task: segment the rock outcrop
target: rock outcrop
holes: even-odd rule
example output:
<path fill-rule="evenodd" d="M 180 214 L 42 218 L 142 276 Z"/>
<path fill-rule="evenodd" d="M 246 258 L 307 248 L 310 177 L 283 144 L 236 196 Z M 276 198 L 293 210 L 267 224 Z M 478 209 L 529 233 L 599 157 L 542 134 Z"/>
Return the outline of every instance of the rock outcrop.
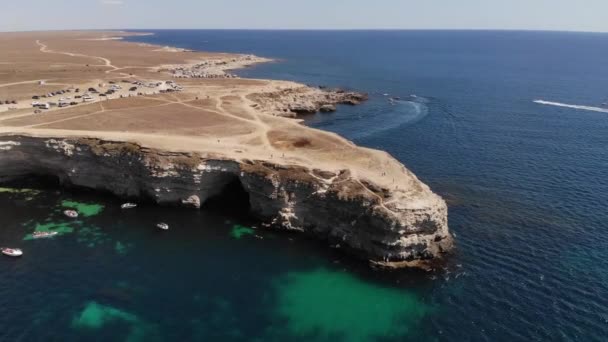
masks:
<path fill-rule="evenodd" d="M 211 198 L 223 192 L 229 184 L 238 183 L 247 194 L 251 213 L 273 228 L 305 232 L 320 238 L 377 264 L 387 266 L 419 265 L 439 259 L 452 245 L 452 238 L 448 231 L 446 203 L 439 197 L 429 192 L 424 195 L 432 200 L 423 206 L 411 206 L 404 198 L 394 198 L 390 190 L 353 178 L 348 169 L 337 172 L 306 168 L 301 166 L 285 166 L 257 160 L 230 160 L 211 155 L 204 156 L 198 153 L 171 152 L 142 147 L 134 143 L 105 141 L 89 138 L 49 138 L 14 135 L 0 135 L 0 183 L 34 175 L 54 176 L 65 186 L 75 186 L 107 191 L 124 198 L 145 198 L 164 205 L 199 207 Z"/>
<path fill-rule="evenodd" d="M 369 99 L 367 94 L 339 89 L 326 89 L 303 86 L 299 85 L 278 91 L 260 93 L 254 94 L 248 97 L 259 105 L 258 109 L 277 116 L 290 117 L 295 117 L 299 115 L 312 114 L 319 112 L 335 112 L 337 104 L 352 105 L 357 105 Z"/>

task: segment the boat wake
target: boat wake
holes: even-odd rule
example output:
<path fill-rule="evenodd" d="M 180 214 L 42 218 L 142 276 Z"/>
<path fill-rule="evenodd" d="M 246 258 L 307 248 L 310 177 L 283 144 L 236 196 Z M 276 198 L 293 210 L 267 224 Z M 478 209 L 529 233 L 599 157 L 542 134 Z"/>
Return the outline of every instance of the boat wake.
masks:
<path fill-rule="evenodd" d="M 427 116 L 429 111 L 427 106 L 428 100 L 421 97 L 417 97 L 412 100 L 399 100 L 395 101 L 395 105 L 399 107 L 399 111 L 403 114 L 401 120 L 401 124 L 409 124 L 417 122 Z"/>
<path fill-rule="evenodd" d="M 597 107 L 589 106 L 575 105 L 556 102 L 547 101 L 543 100 L 534 100 L 533 102 L 538 104 L 554 106 L 574 109 L 581 110 L 592 111 L 597 112 L 608 113 L 608 108 Z"/>
<path fill-rule="evenodd" d="M 357 123 L 365 126 L 354 131 L 358 132 L 351 137 L 357 139 L 368 137 L 389 130 L 394 129 L 401 126 L 413 124 L 421 120 L 428 115 L 429 110 L 426 104 L 428 101 L 424 98 L 419 97 L 405 100 L 395 100 L 391 101 L 391 110 L 386 111 L 386 107 L 383 108 L 380 115 L 373 117 L 373 123 L 366 121 Z"/>

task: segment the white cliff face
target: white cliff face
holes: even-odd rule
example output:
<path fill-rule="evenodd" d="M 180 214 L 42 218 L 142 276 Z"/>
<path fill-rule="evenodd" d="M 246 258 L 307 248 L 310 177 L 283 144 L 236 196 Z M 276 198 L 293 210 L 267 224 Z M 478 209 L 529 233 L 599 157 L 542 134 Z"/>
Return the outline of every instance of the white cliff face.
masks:
<path fill-rule="evenodd" d="M 199 208 L 209 199 L 221 193 L 227 185 L 238 181 L 248 195 L 251 213 L 272 228 L 304 232 L 341 246 L 345 251 L 383 266 L 408 266 L 438 259 L 453 246 L 447 223 L 447 207 L 444 201 L 420 182 L 424 195 L 423 199 L 394 196 L 389 189 L 378 189 L 390 204 L 385 205 L 381 197 L 370 193 L 370 189 L 353 179 L 347 169 L 337 173 L 329 171 L 308 169 L 300 166 L 285 167 L 265 161 L 242 161 L 206 158 L 198 154 L 170 152 L 144 148 L 132 143 L 102 141 L 95 139 L 52 139 L 17 136 L 0 136 L 0 183 L 30 175 L 56 176 L 63 185 L 108 191 L 118 196 L 151 199 L 159 204 Z"/>

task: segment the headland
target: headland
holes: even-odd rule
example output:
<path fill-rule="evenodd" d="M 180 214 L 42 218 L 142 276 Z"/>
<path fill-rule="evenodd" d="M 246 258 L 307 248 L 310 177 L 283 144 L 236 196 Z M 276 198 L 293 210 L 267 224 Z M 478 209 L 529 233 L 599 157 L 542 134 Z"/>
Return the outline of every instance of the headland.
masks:
<path fill-rule="evenodd" d="M 125 198 L 146 198 L 160 204 L 199 207 L 208 200 L 236 187 L 246 194 L 250 212 L 270 228 L 299 231 L 315 236 L 376 265 L 388 267 L 421 266 L 439 260 L 452 246 L 452 238 L 448 230 L 446 203 L 388 153 L 358 146 L 335 134 L 306 127 L 296 117 L 301 114 L 336 111 L 338 104 L 355 105 L 367 99 L 366 95 L 350 91 L 321 89 L 286 81 L 239 78 L 230 71 L 272 60 L 250 55 L 198 52 L 182 49 L 121 41 L 129 32 L 52 32 L 0 33 L 0 156 L 0 183 L 30 176 L 52 176 L 62 184 L 106 191 Z"/>

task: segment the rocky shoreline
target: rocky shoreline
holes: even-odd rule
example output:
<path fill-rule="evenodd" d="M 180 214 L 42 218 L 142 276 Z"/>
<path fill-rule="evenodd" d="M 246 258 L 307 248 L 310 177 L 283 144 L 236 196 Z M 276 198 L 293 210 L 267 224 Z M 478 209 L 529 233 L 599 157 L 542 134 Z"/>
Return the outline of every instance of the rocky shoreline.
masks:
<path fill-rule="evenodd" d="M 108 141 L 90 138 L 65 138 L 35 137 L 9 134 L 0 136 L 0 183 L 17 180 L 29 176 L 55 177 L 61 185 L 81 187 L 109 192 L 122 198 L 146 198 L 162 205 L 197 207 L 224 191 L 229 184 L 238 184 L 247 195 L 250 213 L 271 228 L 283 230 L 298 231 L 312 235 L 378 266 L 388 267 L 421 266 L 436 262 L 452 247 L 452 238 L 447 227 L 447 206 L 439 196 L 432 194 L 429 206 L 409 207 L 400 201 L 399 194 L 370 182 L 362 182 L 345 169 L 337 172 L 293 165 L 287 166 L 260 160 L 237 160 L 215 155 L 202 155 L 198 153 L 172 152 L 143 147 L 135 143 Z"/>
<path fill-rule="evenodd" d="M 238 78 L 237 75 L 229 73 L 229 71 L 243 68 L 257 64 L 270 62 L 273 60 L 253 55 L 238 55 L 231 58 L 213 59 L 201 61 L 189 64 L 171 65 L 166 65 L 156 69 L 159 71 L 168 73 L 175 78 L 199 78 L 210 79 L 233 78 Z"/>
<path fill-rule="evenodd" d="M 328 89 L 320 87 L 312 87 L 300 85 L 276 91 L 253 94 L 247 97 L 257 104 L 255 108 L 269 114 L 285 117 L 296 117 L 300 115 L 313 114 L 319 112 L 333 112 L 337 110 L 336 105 L 340 104 L 347 105 L 357 105 L 368 100 L 368 94 L 338 89 Z"/>

